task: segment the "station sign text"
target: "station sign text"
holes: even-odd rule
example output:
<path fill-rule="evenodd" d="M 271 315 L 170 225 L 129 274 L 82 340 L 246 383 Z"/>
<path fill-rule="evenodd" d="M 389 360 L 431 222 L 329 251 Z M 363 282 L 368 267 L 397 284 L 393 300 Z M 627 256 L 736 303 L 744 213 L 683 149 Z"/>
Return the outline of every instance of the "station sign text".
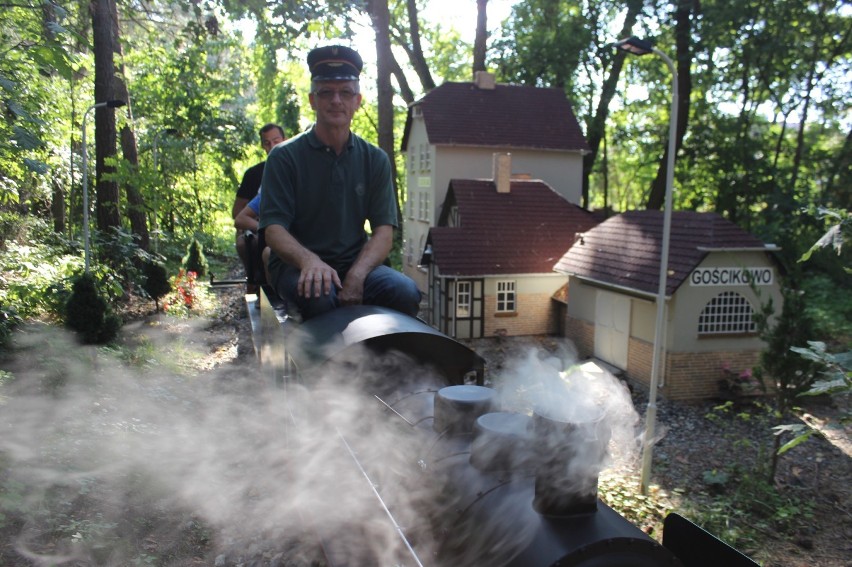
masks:
<path fill-rule="evenodd" d="M 761 286 L 772 285 L 774 281 L 773 267 L 715 267 L 713 268 L 697 268 L 689 276 L 690 285 L 697 286 L 757 285 Z"/>

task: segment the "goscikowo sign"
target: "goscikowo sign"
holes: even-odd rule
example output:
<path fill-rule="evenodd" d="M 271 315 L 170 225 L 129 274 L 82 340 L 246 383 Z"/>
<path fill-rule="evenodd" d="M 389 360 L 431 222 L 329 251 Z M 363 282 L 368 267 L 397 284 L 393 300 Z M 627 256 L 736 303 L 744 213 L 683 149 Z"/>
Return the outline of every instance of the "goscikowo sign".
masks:
<path fill-rule="evenodd" d="M 689 276 L 690 286 L 717 286 L 752 285 L 765 286 L 774 284 L 774 270 L 770 267 L 716 267 L 712 268 L 697 268 Z"/>

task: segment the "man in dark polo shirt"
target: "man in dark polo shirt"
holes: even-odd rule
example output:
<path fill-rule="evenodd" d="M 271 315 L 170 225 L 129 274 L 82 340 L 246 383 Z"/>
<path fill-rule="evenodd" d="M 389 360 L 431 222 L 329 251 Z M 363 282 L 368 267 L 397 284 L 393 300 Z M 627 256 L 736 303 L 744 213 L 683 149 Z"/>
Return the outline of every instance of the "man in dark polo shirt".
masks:
<path fill-rule="evenodd" d="M 232 217 L 234 220 L 247 204 L 257 195 L 262 179 L 265 162 L 261 162 L 247 169 L 236 194 L 232 208 Z M 282 127 L 273 123 L 268 123 L 261 128 L 259 132 L 262 146 L 267 155 L 275 145 L 285 140 L 285 134 Z M 247 270 L 249 265 L 244 234 L 243 230 L 237 230 L 236 241 L 236 248 L 239 256 Z M 253 289 L 247 289 L 250 293 L 256 291 Z"/>
<path fill-rule="evenodd" d="M 383 151 L 350 131 L 352 117 L 361 104 L 359 77 L 363 62 L 358 53 L 345 46 L 329 46 L 311 50 L 307 59 L 312 79 L 309 99 L 316 116 L 315 124 L 307 131 L 278 146 L 269 154 L 262 182 L 260 226 L 273 253 L 268 266 L 272 284 L 279 295 L 298 308 L 302 316 L 307 319 L 343 305 L 368 304 L 385 306 L 415 316 L 419 309 L 420 293 L 412 279 L 383 264 L 391 249 L 397 214 L 389 159 Z M 372 233 L 369 239 L 364 228 L 365 221 L 369 221 Z"/>

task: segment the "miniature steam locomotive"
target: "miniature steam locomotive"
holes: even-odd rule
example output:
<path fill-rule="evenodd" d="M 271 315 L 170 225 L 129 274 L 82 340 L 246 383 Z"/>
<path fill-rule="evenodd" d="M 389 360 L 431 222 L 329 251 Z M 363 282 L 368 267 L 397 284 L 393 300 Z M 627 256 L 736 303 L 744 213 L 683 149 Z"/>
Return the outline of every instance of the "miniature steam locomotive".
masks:
<path fill-rule="evenodd" d="M 593 411 L 578 419 L 559 413 L 560 403 L 544 404 L 528 412 L 506 410 L 495 390 L 484 385 L 484 360 L 475 352 L 418 320 L 384 308 L 368 306 L 345 307 L 298 324 L 262 289 L 258 300 L 249 302 L 255 348 L 264 371 L 276 385 L 285 389 L 293 436 L 301 429 L 328 428 L 345 464 L 333 464 L 336 485 L 354 487 L 373 512 L 367 516 L 347 510 L 349 498 L 340 498 L 339 517 L 352 516 L 345 529 L 323 530 L 323 520 L 313 520 L 329 566 L 373 565 L 554 567 L 753 566 L 755 562 L 674 513 L 665 520 L 662 546 L 597 498 L 597 469 L 583 470 L 587 461 L 599 462 L 606 452 L 611 432 L 605 419 Z"/>

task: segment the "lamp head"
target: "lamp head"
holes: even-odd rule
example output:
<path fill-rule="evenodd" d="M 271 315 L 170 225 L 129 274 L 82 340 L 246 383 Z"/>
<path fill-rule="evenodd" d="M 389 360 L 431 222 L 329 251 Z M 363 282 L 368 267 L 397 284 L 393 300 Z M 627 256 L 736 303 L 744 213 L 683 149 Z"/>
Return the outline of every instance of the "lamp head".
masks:
<path fill-rule="evenodd" d="M 643 55 L 653 53 L 654 47 L 651 42 L 634 36 L 618 41 L 613 45 L 618 49 L 636 55 Z"/>
<path fill-rule="evenodd" d="M 109 108 L 116 108 L 125 106 L 127 104 L 126 101 L 118 99 L 113 99 L 115 100 L 110 100 L 106 102 L 106 106 Z"/>

